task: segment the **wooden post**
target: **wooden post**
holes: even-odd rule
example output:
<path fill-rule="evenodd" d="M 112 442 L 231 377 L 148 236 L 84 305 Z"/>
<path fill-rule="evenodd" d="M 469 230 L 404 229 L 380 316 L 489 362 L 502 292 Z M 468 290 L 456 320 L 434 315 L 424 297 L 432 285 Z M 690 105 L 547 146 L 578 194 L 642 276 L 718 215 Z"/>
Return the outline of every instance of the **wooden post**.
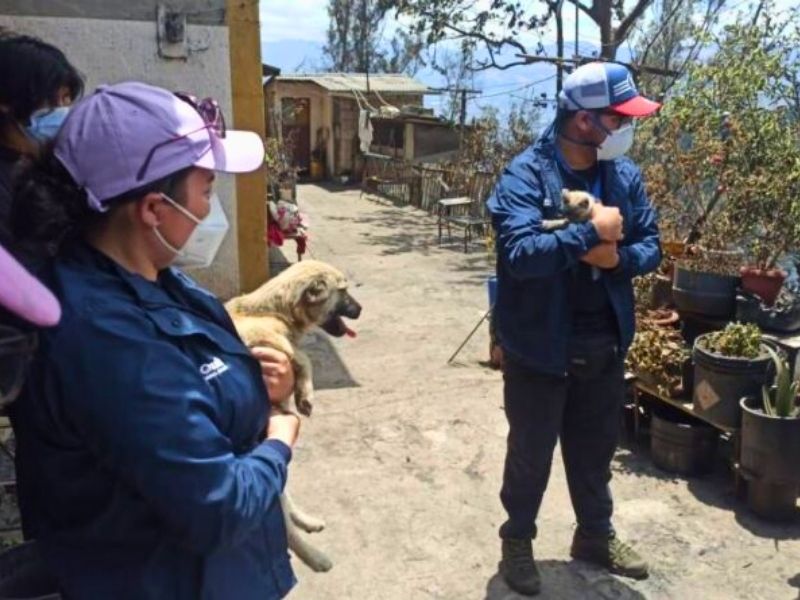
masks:
<path fill-rule="evenodd" d="M 265 130 L 264 103 L 260 43 L 259 0 L 227 0 L 227 22 L 229 30 L 232 99 L 233 103 L 233 128 L 254 131 L 263 137 Z M 264 167 L 254 172 L 236 176 L 238 259 L 240 292 L 250 291 L 262 284 L 269 276 L 269 266 L 267 258 L 266 225 L 266 184 Z"/>

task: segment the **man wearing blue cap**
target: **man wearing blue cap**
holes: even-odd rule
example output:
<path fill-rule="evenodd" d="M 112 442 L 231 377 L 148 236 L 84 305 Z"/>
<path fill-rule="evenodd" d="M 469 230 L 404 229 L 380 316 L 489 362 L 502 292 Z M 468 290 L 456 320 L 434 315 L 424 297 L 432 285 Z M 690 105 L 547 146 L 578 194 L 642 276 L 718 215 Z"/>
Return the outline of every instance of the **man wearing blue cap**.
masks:
<path fill-rule="evenodd" d="M 498 292 L 494 313 L 498 341 L 504 352 L 504 402 L 509 428 L 501 501 L 509 517 L 499 530 L 502 541 L 501 572 L 510 587 L 521 594 L 538 594 L 541 582 L 532 554 L 536 518 L 546 486 L 556 440 L 560 439 L 570 495 L 578 523 L 571 549 L 572 557 L 602 565 L 614 573 L 637 578 L 647 577 L 647 564 L 632 548 L 617 538 L 611 523 L 610 464 L 616 447 L 619 417 L 624 395 L 624 356 L 634 337 L 634 300 L 631 279 L 654 270 L 661 260 L 655 213 L 647 198 L 639 169 L 624 155 L 633 142 L 633 119 L 653 114 L 660 105 L 639 95 L 629 70 L 619 64 L 595 62 L 581 66 L 565 79 L 554 123 L 534 143 L 507 166 L 488 202 L 496 232 Z M 590 191 L 598 201 L 588 222 L 571 224 L 560 230 L 544 231 L 542 221 L 562 217 L 561 189 Z"/>

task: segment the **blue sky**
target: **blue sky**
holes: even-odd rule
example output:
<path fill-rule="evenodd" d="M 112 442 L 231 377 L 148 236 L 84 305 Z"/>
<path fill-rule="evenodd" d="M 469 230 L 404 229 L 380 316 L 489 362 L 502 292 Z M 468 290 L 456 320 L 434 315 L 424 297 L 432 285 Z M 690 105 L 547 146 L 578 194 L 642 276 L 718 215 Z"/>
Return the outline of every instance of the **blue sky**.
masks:
<path fill-rule="evenodd" d="M 261 6 L 262 61 L 277 66 L 285 72 L 318 70 L 328 25 L 327 0 L 262 0 Z M 477 114 L 481 106 L 494 106 L 505 112 L 513 101 L 518 102 L 543 92 L 552 98 L 555 83 L 551 79 L 537 86 L 519 89 L 533 82 L 551 77 L 555 72 L 555 67 L 540 64 L 513 68 L 505 71 L 491 70 L 476 75 L 475 86 L 484 91 L 483 98 L 476 98 L 470 101 L 470 115 Z M 599 47 L 599 36 L 596 26 L 585 15 L 581 14 L 579 24 L 582 54 L 588 54 Z M 570 4 L 564 14 L 564 25 L 567 48 L 571 51 L 574 43 L 575 16 Z M 441 85 L 443 81 L 437 73 L 428 70 L 418 73 L 417 78 L 431 86 Z M 745 11 L 753 0 L 729 0 L 729 16 L 740 10 Z M 532 33 L 520 39 L 532 51 L 540 38 Z M 797 4 L 798 0 L 776 0 L 776 10 L 782 10 Z M 427 97 L 426 103 L 437 109 L 444 99 L 440 97 Z M 546 46 L 554 42 L 555 35 L 548 31 L 541 39 Z M 627 48 L 623 47 L 618 56 L 624 60 L 627 56 Z M 492 0 L 478 0 L 478 2 L 487 4 Z"/>

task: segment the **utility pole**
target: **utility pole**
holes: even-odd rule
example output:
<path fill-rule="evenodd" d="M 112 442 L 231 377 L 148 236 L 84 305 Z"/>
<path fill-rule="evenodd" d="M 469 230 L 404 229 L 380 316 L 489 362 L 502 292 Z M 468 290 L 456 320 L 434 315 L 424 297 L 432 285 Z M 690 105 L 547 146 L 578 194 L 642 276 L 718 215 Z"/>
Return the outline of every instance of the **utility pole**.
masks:
<path fill-rule="evenodd" d="M 461 147 L 463 143 L 464 133 L 466 121 L 467 97 L 467 94 L 481 94 L 483 90 L 468 88 L 449 87 L 445 88 L 430 88 L 431 91 L 438 92 L 449 92 L 461 95 L 460 102 L 459 127 L 459 146 Z"/>
<path fill-rule="evenodd" d="M 366 88 L 367 100 L 370 93 L 369 68 L 369 50 L 368 48 L 369 44 L 368 1 L 370 0 L 362 0 L 363 24 L 363 40 L 362 44 L 364 55 L 364 60 L 366 79 Z"/>
<path fill-rule="evenodd" d="M 562 13 L 563 7 L 563 0 L 557 0 L 555 8 L 557 42 L 557 54 L 559 58 L 564 58 L 564 38 Z M 555 64 L 557 69 L 556 94 L 557 94 L 561 91 L 563 83 L 563 62 L 559 62 Z"/>
<path fill-rule="evenodd" d="M 481 94 L 483 90 L 469 88 L 451 87 L 447 87 L 445 88 L 428 88 L 434 92 L 447 92 L 459 94 L 461 95 L 460 104 L 460 109 L 459 124 L 462 129 L 465 125 L 466 119 L 467 94 Z"/>

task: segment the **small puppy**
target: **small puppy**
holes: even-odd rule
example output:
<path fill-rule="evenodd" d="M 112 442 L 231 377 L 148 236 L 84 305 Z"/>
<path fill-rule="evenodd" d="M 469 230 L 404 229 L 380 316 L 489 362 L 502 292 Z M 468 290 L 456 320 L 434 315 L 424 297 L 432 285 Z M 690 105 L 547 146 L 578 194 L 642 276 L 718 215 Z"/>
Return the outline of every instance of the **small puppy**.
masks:
<path fill-rule="evenodd" d="M 542 229 L 547 232 L 551 232 L 565 227 L 570 223 L 577 223 L 589 221 L 593 215 L 595 204 L 599 202 L 593 195 L 585 191 L 579 191 L 562 189 L 562 193 L 563 210 L 565 217 L 560 219 L 542 220 Z"/>
<path fill-rule="evenodd" d="M 335 268 L 321 261 L 305 260 L 293 265 L 251 293 L 232 299 L 225 305 L 240 336 L 248 347 L 264 346 L 276 349 L 287 355 L 293 366 L 295 377 L 294 395 L 277 407 L 285 413 L 311 415 L 313 396 L 313 380 L 310 358 L 298 348 L 303 335 L 317 325 L 334 337 L 346 335 L 354 337 L 355 333 L 347 327 L 342 317 L 357 319 L 361 312 L 361 305 L 349 294 L 346 277 Z M 301 537 L 299 529 L 309 532 L 320 532 L 325 526 L 323 521 L 304 513 L 292 501 L 285 489 L 281 499 L 290 549 L 315 572 L 328 571 L 332 566 L 332 560 Z"/>

